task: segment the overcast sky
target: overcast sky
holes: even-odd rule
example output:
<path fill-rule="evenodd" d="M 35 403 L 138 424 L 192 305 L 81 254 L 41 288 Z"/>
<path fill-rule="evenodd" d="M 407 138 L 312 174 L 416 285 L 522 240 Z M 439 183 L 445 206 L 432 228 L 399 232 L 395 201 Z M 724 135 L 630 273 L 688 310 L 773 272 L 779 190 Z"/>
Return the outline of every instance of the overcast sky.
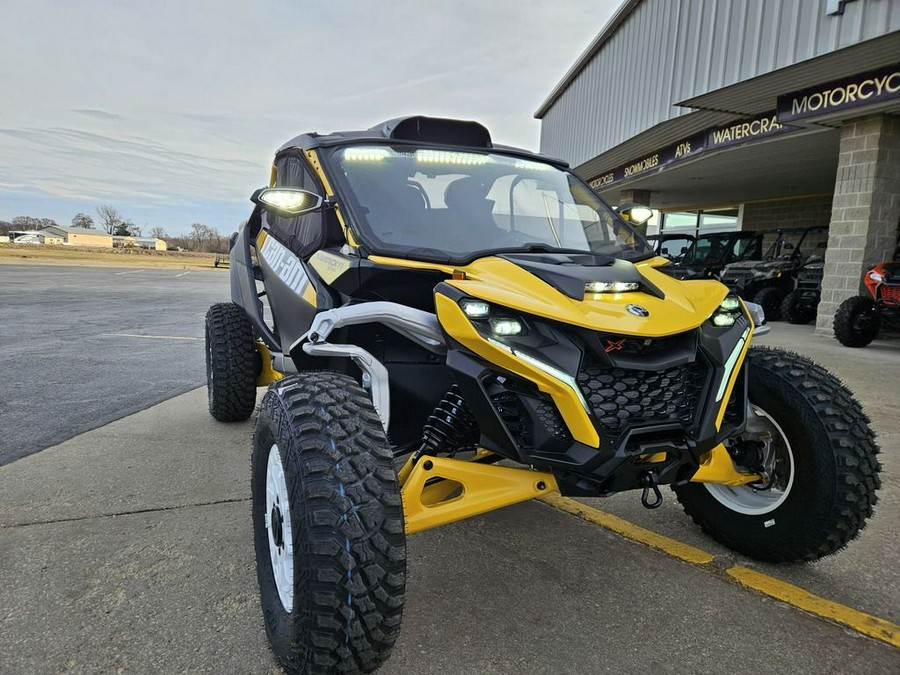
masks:
<path fill-rule="evenodd" d="M 98 204 L 111 204 L 140 226 L 163 226 L 171 234 L 186 232 L 192 222 L 202 222 L 229 233 L 249 211 L 249 193 L 266 182 L 275 148 L 301 132 L 364 128 L 407 113 L 473 118 L 487 125 L 496 141 L 537 150 L 540 126 L 532 114 L 621 3 L 617 0 L 457 0 L 449 3 L 426 0 L 253 0 L 0 0 L 0 221 L 23 215 L 52 218 L 66 226 L 77 211 L 94 214 Z"/>

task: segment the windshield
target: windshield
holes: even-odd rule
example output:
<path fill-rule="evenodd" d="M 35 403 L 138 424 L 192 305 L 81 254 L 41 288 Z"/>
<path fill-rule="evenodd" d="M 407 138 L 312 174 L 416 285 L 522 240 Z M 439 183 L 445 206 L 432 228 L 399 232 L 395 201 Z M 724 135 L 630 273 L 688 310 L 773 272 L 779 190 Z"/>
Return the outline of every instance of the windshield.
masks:
<path fill-rule="evenodd" d="M 703 265 L 710 264 L 727 264 L 732 262 L 756 258 L 760 256 L 759 235 L 754 233 L 731 233 L 727 234 L 713 234 L 698 237 L 684 257 L 683 261 L 687 264 Z"/>
<path fill-rule="evenodd" d="M 371 145 L 336 148 L 331 154 L 344 197 L 363 242 L 376 252 L 430 260 L 466 262 L 482 255 L 504 251 L 584 251 L 631 260 L 643 259 L 654 255 L 647 244 L 578 178 L 547 163 L 489 152 L 461 151 L 400 146 Z"/>
<path fill-rule="evenodd" d="M 658 254 L 674 262 L 680 262 L 689 250 L 693 242 L 693 237 L 689 235 L 683 236 L 660 236 L 656 238 L 655 243 Z M 655 238 L 650 237 L 651 240 Z"/>
<path fill-rule="evenodd" d="M 766 247 L 766 259 L 785 258 L 785 259 L 793 257 L 804 258 L 811 256 L 824 256 L 824 251 L 827 246 L 828 234 L 828 229 L 824 227 L 819 227 L 808 229 L 786 230 L 780 232 L 766 233 L 765 243 Z"/>

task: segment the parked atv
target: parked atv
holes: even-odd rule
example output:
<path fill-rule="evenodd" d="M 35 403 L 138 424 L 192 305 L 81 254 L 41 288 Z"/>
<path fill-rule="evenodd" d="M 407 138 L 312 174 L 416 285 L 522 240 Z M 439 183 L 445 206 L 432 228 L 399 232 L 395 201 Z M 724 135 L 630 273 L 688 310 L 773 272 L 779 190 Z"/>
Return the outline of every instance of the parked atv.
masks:
<path fill-rule="evenodd" d="M 876 444 L 861 406 L 838 380 L 804 357 L 775 349 L 751 348 L 753 337 L 767 330 L 760 307 L 742 301 L 715 280 L 681 282 L 660 271 L 666 261 L 562 162 L 492 142 L 488 129 L 474 122 L 408 116 L 363 131 L 299 135 L 276 152 L 271 185 L 253 194 L 254 210 L 231 242 L 232 303 L 213 305 L 206 319 L 209 412 L 220 421 L 238 421 L 253 415 L 257 386 L 268 387 L 256 417 L 251 460 L 252 520 L 265 631 L 278 662 L 290 673 L 370 673 L 387 660 L 399 633 L 405 596 L 408 535 L 550 493 L 593 498 L 635 489 L 646 507 L 660 506 L 662 485 L 671 485 L 685 510 L 708 535 L 745 554 L 767 561 L 809 561 L 836 552 L 856 536 L 871 515 L 879 482 Z"/>
<path fill-rule="evenodd" d="M 864 283 L 871 296 L 856 296 L 846 299 L 838 308 L 834 317 L 834 335 L 844 345 L 850 347 L 864 347 L 877 337 L 882 326 L 900 331 L 900 262 L 881 262 L 865 274 Z"/>
<path fill-rule="evenodd" d="M 665 233 L 648 236 L 647 240 L 653 250 L 656 254 L 674 262 L 681 261 L 696 239 L 693 235 L 677 233 Z"/>
<path fill-rule="evenodd" d="M 793 324 L 808 324 L 817 317 L 817 309 L 821 296 L 821 286 L 824 274 L 824 260 L 814 260 L 801 268 L 797 274 L 794 290 L 789 293 L 782 302 L 780 313 L 782 318 Z"/>
<path fill-rule="evenodd" d="M 762 256 L 762 234 L 754 232 L 723 232 L 705 234 L 698 237 L 682 258 L 666 268 L 667 272 L 676 278 L 683 280 L 698 279 L 718 279 L 724 267 L 734 262 L 759 260 Z"/>
<path fill-rule="evenodd" d="M 780 230 L 763 233 L 766 252 L 761 260 L 738 262 L 727 265 L 721 274 L 721 281 L 742 298 L 749 299 L 763 307 L 767 320 L 778 320 L 782 318 L 784 305 L 788 295 L 796 289 L 798 276 L 805 266 L 822 263 L 827 244 L 828 227 L 818 226 L 814 227 Z"/>

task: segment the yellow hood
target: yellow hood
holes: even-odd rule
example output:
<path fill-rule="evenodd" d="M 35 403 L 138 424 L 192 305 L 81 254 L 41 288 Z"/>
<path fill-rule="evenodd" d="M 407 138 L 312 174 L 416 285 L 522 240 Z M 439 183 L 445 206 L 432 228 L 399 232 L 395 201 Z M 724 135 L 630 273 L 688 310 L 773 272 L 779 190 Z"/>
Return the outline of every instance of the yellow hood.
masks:
<path fill-rule="evenodd" d="M 686 331 L 697 327 L 709 318 L 727 294 L 727 288 L 718 282 L 703 280 L 679 281 L 655 269 L 666 262 L 662 257 L 636 263 L 635 267 L 646 280 L 664 293 L 665 299 L 641 292 L 589 294 L 581 301 L 570 298 L 539 278 L 509 260 L 493 256 L 480 259 L 460 269 L 466 273 L 466 279 L 446 282 L 468 295 L 529 314 L 591 329 L 630 335 L 660 337 Z M 650 312 L 648 317 L 635 316 L 626 310 L 628 304 L 638 304 Z"/>

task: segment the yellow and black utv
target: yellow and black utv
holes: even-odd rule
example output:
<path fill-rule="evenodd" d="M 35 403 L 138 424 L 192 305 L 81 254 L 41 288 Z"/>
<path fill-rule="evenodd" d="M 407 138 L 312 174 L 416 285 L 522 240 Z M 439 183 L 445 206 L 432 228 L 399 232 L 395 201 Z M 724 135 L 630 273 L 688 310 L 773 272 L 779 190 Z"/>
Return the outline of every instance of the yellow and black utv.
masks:
<path fill-rule="evenodd" d="M 824 369 L 797 354 L 750 346 L 754 336 L 766 330 L 762 311 L 713 280 L 678 281 L 640 235 L 560 161 L 492 143 L 488 130 L 474 122 L 407 116 L 364 131 L 300 135 L 277 151 L 269 187 L 255 192 L 253 213 L 231 240 L 230 269 L 233 303 L 214 305 L 206 317 L 209 412 L 220 421 L 245 420 L 255 411 L 257 386 L 269 387 L 257 415 L 252 452 L 252 506 L 258 577 L 266 632 L 279 663 L 290 673 L 371 672 L 388 658 L 400 630 L 405 588 L 407 535 L 550 493 L 593 498 L 636 489 L 646 507 L 660 505 L 662 485 L 671 485 L 685 510 L 709 535 L 741 553 L 768 561 L 810 561 L 837 551 L 855 537 L 871 514 L 879 485 L 877 449 L 865 415 L 851 393 Z"/>

